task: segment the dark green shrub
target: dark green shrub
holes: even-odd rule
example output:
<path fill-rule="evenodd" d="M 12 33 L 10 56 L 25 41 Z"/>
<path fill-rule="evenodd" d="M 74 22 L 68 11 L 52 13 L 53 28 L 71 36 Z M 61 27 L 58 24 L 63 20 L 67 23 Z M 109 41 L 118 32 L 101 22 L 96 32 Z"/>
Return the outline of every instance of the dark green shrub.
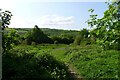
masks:
<path fill-rule="evenodd" d="M 65 80 L 69 78 L 69 74 L 67 70 L 68 70 L 66 66 L 61 62 L 57 61 L 54 57 L 48 54 L 43 54 L 36 56 L 34 56 L 38 53 L 31 52 L 31 53 L 29 52 L 25 49 L 19 49 L 17 50 L 11 50 L 5 54 L 3 56 L 3 67 L 2 71 L 3 75 L 3 80 L 17 80 L 15 79 L 20 80 L 25 80 L 30 78 L 33 79 L 31 78 L 38 79 L 51 79 L 56 80 L 56 79 L 58 80 L 65 79 Z"/>

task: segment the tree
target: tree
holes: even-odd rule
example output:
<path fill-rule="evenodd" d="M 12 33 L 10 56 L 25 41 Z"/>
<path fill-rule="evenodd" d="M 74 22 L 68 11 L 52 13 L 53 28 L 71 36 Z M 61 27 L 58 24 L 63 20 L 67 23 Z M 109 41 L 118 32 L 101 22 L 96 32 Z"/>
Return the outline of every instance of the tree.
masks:
<path fill-rule="evenodd" d="M 87 38 L 89 34 L 89 31 L 86 29 L 84 29 L 80 31 L 80 36 L 81 34 L 82 38 Z"/>
<path fill-rule="evenodd" d="M 75 46 L 76 45 L 80 45 L 81 39 L 81 37 L 80 36 L 76 36 L 75 40 L 74 41 Z"/>
<path fill-rule="evenodd" d="M 8 39 L 7 35 L 4 34 L 4 29 L 7 28 L 10 23 L 11 17 L 12 15 L 10 11 L 7 11 L 3 12 L 0 8 L 0 28 L 2 28 L 2 45 L 3 53 L 7 50 L 9 50 L 7 48 L 11 49 L 12 48 L 11 44 L 12 43 L 6 40 Z"/>
<path fill-rule="evenodd" d="M 4 50 L 5 51 L 9 51 L 7 50 L 13 49 L 11 48 L 15 45 L 18 45 L 19 43 L 19 34 L 15 31 L 17 30 L 11 29 L 9 32 L 9 33 L 3 35 L 2 38 L 2 46 Z"/>
<path fill-rule="evenodd" d="M 53 41 L 45 34 L 44 34 L 42 30 L 36 25 L 35 25 L 33 29 L 31 30 L 33 31 L 28 32 L 26 36 L 26 38 L 27 44 L 31 44 L 33 42 L 40 43 L 38 44 L 43 43 L 51 43 Z"/>
<path fill-rule="evenodd" d="M 96 42 L 103 46 L 104 47 L 109 49 L 113 47 L 112 46 L 117 49 L 120 50 L 120 26 L 119 28 L 120 24 L 120 2 L 115 2 L 111 3 L 107 3 L 108 5 L 108 11 L 107 9 L 104 13 L 104 15 L 101 19 L 97 19 L 97 15 L 96 14 L 92 14 L 94 10 L 92 9 L 88 10 L 91 12 L 90 19 L 87 21 L 89 26 L 91 27 L 95 26 L 96 27 L 95 30 L 97 38 Z"/>
<path fill-rule="evenodd" d="M 22 40 L 26 42 L 24 43 L 30 45 L 31 44 L 33 40 L 32 39 L 32 31 L 28 31 L 24 36 L 24 40 Z"/>
<path fill-rule="evenodd" d="M 87 45 L 88 34 L 89 36 L 89 31 L 86 29 L 84 29 L 80 31 L 79 34 L 80 35 L 77 35 L 74 41 L 74 44 L 79 45 L 84 41 L 87 41 L 85 42 Z"/>
<path fill-rule="evenodd" d="M 6 27 L 9 27 L 7 26 L 11 23 L 10 22 L 12 15 L 10 11 L 1 12 L 3 11 L 0 9 L 0 21 L 1 25 L 0 25 L 3 31 Z"/>

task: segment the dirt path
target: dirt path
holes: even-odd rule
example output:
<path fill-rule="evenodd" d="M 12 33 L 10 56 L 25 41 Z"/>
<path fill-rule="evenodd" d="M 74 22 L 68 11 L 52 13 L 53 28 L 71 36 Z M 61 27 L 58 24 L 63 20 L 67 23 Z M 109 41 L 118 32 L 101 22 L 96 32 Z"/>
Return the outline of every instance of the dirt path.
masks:
<path fill-rule="evenodd" d="M 68 66 L 68 70 L 69 72 L 71 77 L 70 78 L 74 80 L 86 80 L 84 78 L 77 73 L 77 71 L 72 65 L 66 64 L 67 68 Z"/>
<path fill-rule="evenodd" d="M 66 65 L 68 68 L 69 73 L 71 77 L 70 76 L 70 80 L 85 80 L 83 77 L 78 74 L 76 69 L 70 64 L 67 63 Z M 54 49 L 57 50 L 65 50 L 67 48 L 63 47 L 61 48 Z"/>

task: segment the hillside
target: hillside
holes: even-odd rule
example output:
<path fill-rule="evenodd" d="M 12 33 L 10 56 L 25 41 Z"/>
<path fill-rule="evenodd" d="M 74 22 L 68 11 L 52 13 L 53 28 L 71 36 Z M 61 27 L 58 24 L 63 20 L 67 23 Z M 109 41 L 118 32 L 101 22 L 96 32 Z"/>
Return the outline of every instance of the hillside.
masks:
<path fill-rule="evenodd" d="M 66 30 L 56 29 L 44 28 L 40 28 L 43 32 L 49 36 L 55 36 L 66 35 L 75 37 L 79 32 L 80 31 L 74 30 Z M 18 31 L 18 33 L 23 34 L 24 34 L 28 31 L 32 30 L 32 28 L 16 28 L 14 29 Z"/>

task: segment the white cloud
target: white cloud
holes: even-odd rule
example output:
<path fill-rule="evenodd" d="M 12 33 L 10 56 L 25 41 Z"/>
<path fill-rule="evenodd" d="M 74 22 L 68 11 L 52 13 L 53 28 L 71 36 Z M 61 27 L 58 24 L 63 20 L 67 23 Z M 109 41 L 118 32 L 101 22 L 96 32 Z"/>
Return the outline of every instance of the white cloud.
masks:
<path fill-rule="evenodd" d="M 47 15 L 40 18 L 40 23 L 42 26 L 49 25 L 49 26 L 52 25 L 58 26 L 63 25 L 63 26 L 68 25 L 70 26 L 74 24 L 75 18 L 72 16 L 67 17 L 63 16 L 51 15 Z"/>
<path fill-rule="evenodd" d="M 44 15 L 46 16 L 42 16 L 38 19 L 33 19 L 35 20 L 31 19 L 27 19 L 23 18 L 23 19 L 18 17 L 14 17 L 13 15 L 11 22 L 10 27 L 21 28 L 33 28 L 35 24 L 36 25 L 37 25 L 42 28 L 49 28 L 64 29 L 72 29 L 73 27 L 74 25 L 75 27 L 75 17 L 73 16 L 67 16 L 69 17 L 54 15 Z"/>

